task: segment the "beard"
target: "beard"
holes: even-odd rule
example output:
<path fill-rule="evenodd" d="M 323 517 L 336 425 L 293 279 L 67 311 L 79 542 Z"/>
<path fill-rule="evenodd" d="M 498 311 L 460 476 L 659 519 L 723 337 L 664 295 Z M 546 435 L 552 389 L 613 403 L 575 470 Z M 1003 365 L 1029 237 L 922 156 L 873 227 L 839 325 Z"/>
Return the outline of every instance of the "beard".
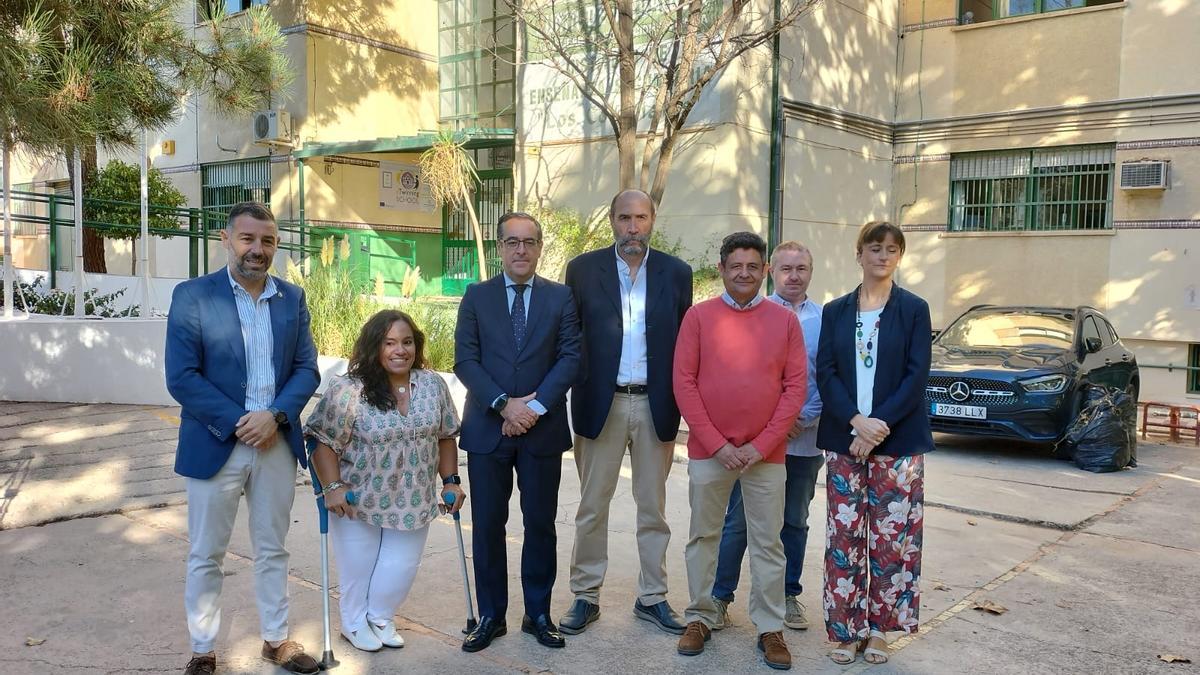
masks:
<path fill-rule="evenodd" d="M 628 255 L 641 255 L 645 253 L 648 248 L 650 237 L 649 233 L 644 235 L 625 235 L 618 237 L 616 242 L 618 250 L 622 253 Z"/>
<path fill-rule="evenodd" d="M 248 253 L 236 259 L 235 266 L 239 275 L 244 278 L 255 281 L 263 279 L 267 276 L 269 267 L 269 259 L 265 256 Z M 262 263 L 262 270 L 254 269 L 249 266 L 252 263 Z"/>

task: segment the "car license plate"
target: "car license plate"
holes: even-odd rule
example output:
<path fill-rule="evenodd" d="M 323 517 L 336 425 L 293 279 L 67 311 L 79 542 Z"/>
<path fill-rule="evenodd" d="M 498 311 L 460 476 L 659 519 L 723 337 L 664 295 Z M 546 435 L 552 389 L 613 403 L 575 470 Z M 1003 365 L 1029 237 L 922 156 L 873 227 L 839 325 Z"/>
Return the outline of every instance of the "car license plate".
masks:
<path fill-rule="evenodd" d="M 951 417 L 987 420 L 987 408 L 982 406 L 970 406 L 954 404 L 932 403 L 931 411 L 933 415 Z"/>

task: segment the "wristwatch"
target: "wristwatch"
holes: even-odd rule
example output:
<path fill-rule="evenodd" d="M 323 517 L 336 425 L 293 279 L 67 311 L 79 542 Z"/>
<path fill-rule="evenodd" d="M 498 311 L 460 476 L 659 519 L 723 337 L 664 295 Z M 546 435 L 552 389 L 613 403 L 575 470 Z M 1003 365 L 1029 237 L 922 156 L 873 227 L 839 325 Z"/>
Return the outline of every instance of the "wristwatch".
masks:
<path fill-rule="evenodd" d="M 451 485 L 449 484 L 461 485 L 461 477 L 457 474 L 453 474 L 444 478 L 443 479 L 443 485 Z"/>
<path fill-rule="evenodd" d="M 493 403 L 491 407 L 495 412 L 500 413 L 504 408 L 507 404 L 509 400 L 509 396 L 506 394 L 501 394 Z"/>
<path fill-rule="evenodd" d="M 272 407 L 267 410 L 273 415 L 274 420 L 278 427 L 285 428 L 290 424 L 286 413 L 276 408 Z"/>

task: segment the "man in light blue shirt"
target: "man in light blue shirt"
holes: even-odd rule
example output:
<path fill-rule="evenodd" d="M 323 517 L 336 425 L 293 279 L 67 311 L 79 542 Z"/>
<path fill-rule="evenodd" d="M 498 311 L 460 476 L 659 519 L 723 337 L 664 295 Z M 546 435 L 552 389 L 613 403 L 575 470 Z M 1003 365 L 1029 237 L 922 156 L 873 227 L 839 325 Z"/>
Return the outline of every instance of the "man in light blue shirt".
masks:
<path fill-rule="evenodd" d="M 786 560 L 785 590 L 786 604 L 784 625 L 802 631 L 810 625 L 799 597 L 802 592 L 801 578 L 808 535 L 808 509 L 814 494 L 817 475 L 823 463 L 823 452 L 816 447 L 816 436 L 822 405 L 817 389 L 815 363 L 821 326 L 822 307 L 807 295 L 813 267 L 812 253 L 804 245 L 794 241 L 786 241 L 777 245 L 770 258 L 770 270 L 776 291 L 768 299 L 792 310 L 801 324 L 808 360 L 808 397 L 788 437 L 786 465 L 787 470 L 784 522 L 781 534 Z M 712 594 L 718 609 L 718 624 L 713 628 L 720 629 L 728 623 L 727 607 L 734 599 L 746 546 L 746 524 L 739 484 L 735 486 L 730 497 L 719 551 L 716 577 Z"/>

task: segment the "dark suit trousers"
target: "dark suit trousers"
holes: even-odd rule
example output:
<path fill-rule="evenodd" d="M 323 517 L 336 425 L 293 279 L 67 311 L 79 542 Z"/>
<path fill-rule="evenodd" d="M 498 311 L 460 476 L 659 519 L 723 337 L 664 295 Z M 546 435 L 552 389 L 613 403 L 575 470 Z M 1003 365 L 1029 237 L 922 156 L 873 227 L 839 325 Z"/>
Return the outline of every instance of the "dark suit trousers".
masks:
<path fill-rule="evenodd" d="M 552 588 L 556 580 L 557 555 L 555 522 L 562 461 L 561 454 L 535 454 L 526 449 L 524 439 L 506 437 L 492 454 L 468 453 L 468 473 L 471 503 L 473 559 L 479 614 L 504 620 L 508 606 L 506 532 L 514 470 L 517 478 L 524 529 L 521 568 L 521 575 L 526 613 L 531 617 L 549 613 Z"/>

